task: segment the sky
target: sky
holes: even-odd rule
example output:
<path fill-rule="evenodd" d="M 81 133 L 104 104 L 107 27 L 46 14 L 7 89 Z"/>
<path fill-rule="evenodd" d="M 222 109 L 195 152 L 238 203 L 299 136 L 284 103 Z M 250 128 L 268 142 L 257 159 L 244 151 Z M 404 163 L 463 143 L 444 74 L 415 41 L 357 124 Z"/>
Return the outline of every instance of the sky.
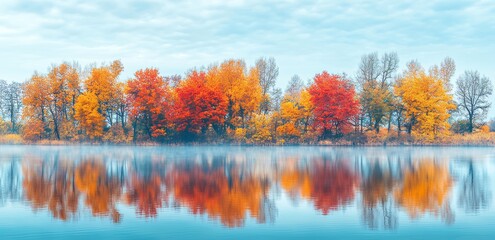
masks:
<path fill-rule="evenodd" d="M 9 81 L 25 81 L 36 71 L 45 74 L 51 64 L 76 61 L 82 66 L 93 63 L 107 63 L 117 59 L 122 61 L 125 68 L 122 79 L 130 78 L 136 70 L 148 67 L 158 67 L 162 75 L 183 74 L 194 67 L 208 66 L 230 58 L 242 58 L 251 66 L 258 57 L 274 57 L 280 69 L 278 86 L 284 88 L 292 75 L 297 74 L 303 79 L 307 79 L 324 70 L 333 73 L 346 73 L 351 76 L 355 75 L 361 56 L 373 52 L 381 54 L 388 52 L 398 52 L 402 72 L 407 61 L 416 59 L 426 68 L 441 62 L 444 57 L 449 56 L 456 60 L 457 70 L 454 81 L 464 70 L 477 70 L 491 79 L 495 80 L 495 0 L 451 0 L 447 1 L 431 0 L 400 1 L 390 0 L 360 1 L 356 0 L 338 1 L 327 0 L 317 1 L 273 0 L 184 0 L 180 1 L 86 0 L 43 1 L 39 0 L 2 0 L 0 4 L 0 78 Z"/>

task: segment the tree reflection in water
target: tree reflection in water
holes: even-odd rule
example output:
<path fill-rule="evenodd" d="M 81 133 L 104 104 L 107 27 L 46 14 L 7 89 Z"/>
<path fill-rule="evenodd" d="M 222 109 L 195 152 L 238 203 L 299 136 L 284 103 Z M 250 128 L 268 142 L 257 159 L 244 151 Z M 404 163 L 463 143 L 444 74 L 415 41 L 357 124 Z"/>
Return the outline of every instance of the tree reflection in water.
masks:
<path fill-rule="evenodd" d="M 459 199 L 459 205 L 463 207 L 468 212 L 477 212 L 481 209 L 487 208 L 489 203 L 491 199 L 491 194 L 489 186 L 487 173 L 482 171 L 475 166 L 472 159 L 467 160 L 467 173 L 461 180 L 461 189 Z"/>
<path fill-rule="evenodd" d="M 311 166 L 300 169 L 289 168 L 281 173 L 281 185 L 292 199 L 297 199 L 298 193 L 303 198 L 313 201 L 316 210 L 321 211 L 323 215 L 327 215 L 330 211 L 335 210 L 350 203 L 354 199 L 355 193 L 355 188 L 358 177 L 353 172 L 349 166 L 348 161 L 344 160 L 336 160 L 338 161 L 317 159 L 311 162 Z"/>
<path fill-rule="evenodd" d="M 395 192 L 395 196 L 396 200 L 400 206 L 404 207 L 412 218 L 417 218 L 426 212 L 430 212 L 436 215 L 440 214 L 443 220 L 451 224 L 454 220 L 454 215 L 450 206 L 450 203 L 447 198 L 453 184 L 451 176 L 446 163 L 438 163 L 429 159 L 422 159 L 424 160 L 415 161 L 410 168 L 403 169 L 403 179 L 400 187 Z"/>
<path fill-rule="evenodd" d="M 167 159 L 165 155 L 140 155 L 128 158 L 114 158 L 106 156 L 86 155 L 76 159 L 64 158 L 56 153 L 44 157 L 29 155 L 0 163 L 0 201 L 27 202 L 34 211 L 47 210 L 53 218 L 64 220 L 77 220 L 79 215 L 87 212 L 96 217 L 108 218 L 117 223 L 123 220 L 121 207 L 131 206 L 138 215 L 146 218 L 160 216 L 160 210 L 170 206 L 187 209 L 192 215 L 205 215 L 227 227 L 245 226 L 247 219 L 252 219 L 259 223 L 274 222 L 278 212 L 276 203 L 283 195 L 277 194 L 280 188 L 294 203 L 305 201 L 310 203 L 315 211 L 325 215 L 355 205 L 365 226 L 374 229 L 380 228 L 395 229 L 398 225 L 398 213 L 403 210 L 413 219 L 429 215 L 440 218 L 447 223 L 453 223 L 455 216 L 449 200 L 454 184 L 447 161 L 443 161 L 406 156 L 392 158 L 380 156 L 371 159 L 358 156 L 351 159 L 340 157 L 320 157 L 274 156 L 271 161 L 219 154 L 212 157 L 200 154 L 190 158 Z M 476 212 L 488 206 L 491 196 L 486 173 L 469 158 L 457 179 L 459 206 L 470 212 Z"/>
<path fill-rule="evenodd" d="M 392 167 L 388 164 L 388 168 L 378 161 L 374 161 L 370 167 L 361 169 L 363 178 L 361 186 L 362 198 L 362 217 L 365 224 L 370 228 L 374 229 L 379 228 L 382 224 L 385 229 L 395 229 L 398 223 L 397 210 L 392 195 L 393 188 L 397 185 L 398 180 L 393 173 Z"/>

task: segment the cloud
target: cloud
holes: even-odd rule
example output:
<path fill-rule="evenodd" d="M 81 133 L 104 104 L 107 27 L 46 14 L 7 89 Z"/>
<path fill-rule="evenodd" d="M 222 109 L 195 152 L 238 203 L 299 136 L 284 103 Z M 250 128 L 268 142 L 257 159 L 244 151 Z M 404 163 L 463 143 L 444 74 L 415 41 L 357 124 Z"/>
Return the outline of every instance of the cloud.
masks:
<path fill-rule="evenodd" d="M 459 62 L 459 70 L 475 67 L 494 80 L 495 72 L 486 59 L 495 51 L 495 3 L 491 1 L 439 1 L 435 0 L 407 1 L 326 1 L 239 0 L 233 1 L 210 0 L 158 1 L 119 1 L 115 0 L 85 1 L 76 0 L 56 1 L 29 0 L 24 1 L 6 0 L 0 6 L 0 78 L 20 81 L 28 79 L 34 70 L 44 72 L 49 64 L 75 60 L 83 65 L 121 59 L 125 66 L 124 78 L 130 77 L 138 69 L 152 66 L 160 68 L 163 74 L 181 74 L 196 66 L 204 66 L 230 58 L 244 58 L 250 65 L 259 56 L 275 56 L 280 66 L 280 86 L 287 82 L 294 73 L 308 79 L 321 71 L 354 73 L 361 55 L 370 52 L 398 51 L 403 63 L 410 59 L 418 59 L 427 66 L 438 62 L 445 56 L 451 56 Z"/>

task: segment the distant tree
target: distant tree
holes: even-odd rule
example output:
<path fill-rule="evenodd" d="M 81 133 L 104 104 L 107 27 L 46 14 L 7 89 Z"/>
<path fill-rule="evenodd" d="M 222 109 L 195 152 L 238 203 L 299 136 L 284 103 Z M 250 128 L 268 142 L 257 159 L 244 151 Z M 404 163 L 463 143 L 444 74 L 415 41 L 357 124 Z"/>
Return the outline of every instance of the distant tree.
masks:
<path fill-rule="evenodd" d="M 460 76 L 456 83 L 457 84 L 457 88 L 455 93 L 458 99 L 458 103 L 459 109 L 466 115 L 468 122 L 468 131 L 473 132 L 474 127 L 477 121 L 482 121 L 486 116 L 487 111 L 490 106 L 489 98 L 492 94 L 493 88 L 492 84 L 489 79 L 485 76 L 481 77 L 478 71 L 467 71 L 461 76 Z"/>
<path fill-rule="evenodd" d="M 0 82 L 0 109 L 3 113 L 0 116 L 4 118 L 8 123 L 8 131 L 12 133 L 17 133 L 19 130 L 18 122 L 19 124 L 20 119 L 22 104 L 22 85 L 17 82 L 13 82 L 9 84 Z"/>
<path fill-rule="evenodd" d="M 449 92 L 452 90 L 452 85 L 450 81 L 453 76 L 454 75 L 456 70 L 456 66 L 455 62 L 452 58 L 448 57 L 447 57 L 441 62 L 440 66 L 435 65 L 430 68 L 429 71 L 429 75 L 442 80 L 444 84 L 445 89 Z"/>
<path fill-rule="evenodd" d="M 267 59 L 265 58 L 259 58 L 256 62 L 256 67 L 258 71 L 259 77 L 259 82 L 261 89 L 262 99 L 260 105 L 260 112 L 266 114 L 271 110 L 272 92 L 273 92 L 275 85 L 276 79 L 279 73 L 279 69 L 274 58 L 271 57 Z"/>

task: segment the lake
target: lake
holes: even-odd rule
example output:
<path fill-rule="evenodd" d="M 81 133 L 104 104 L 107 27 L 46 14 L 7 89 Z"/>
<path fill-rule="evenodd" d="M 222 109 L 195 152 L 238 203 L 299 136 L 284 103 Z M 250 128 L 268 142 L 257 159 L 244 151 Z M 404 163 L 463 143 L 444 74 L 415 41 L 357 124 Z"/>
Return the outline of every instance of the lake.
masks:
<path fill-rule="evenodd" d="M 0 146 L 0 239 L 7 239 L 207 239 L 379 239 L 495 239 L 495 210 L 493 199 L 495 184 L 495 148 L 483 147 L 225 147 L 218 146 L 184 147 L 74 146 L 5 146 Z"/>

